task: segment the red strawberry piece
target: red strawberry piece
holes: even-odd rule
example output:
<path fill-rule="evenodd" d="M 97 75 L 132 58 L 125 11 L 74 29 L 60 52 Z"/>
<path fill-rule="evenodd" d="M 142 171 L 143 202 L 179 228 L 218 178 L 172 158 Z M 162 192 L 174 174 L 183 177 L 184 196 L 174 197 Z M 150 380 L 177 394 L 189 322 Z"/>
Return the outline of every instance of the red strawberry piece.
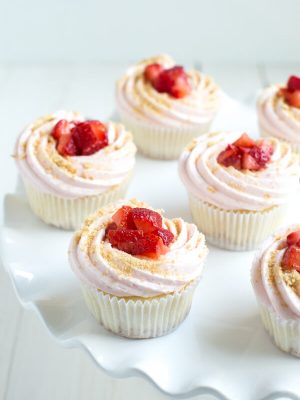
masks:
<path fill-rule="evenodd" d="M 287 244 L 288 246 L 297 245 L 298 247 L 298 243 L 300 240 L 300 231 L 293 231 L 295 232 L 291 232 L 287 237 Z"/>
<path fill-rule="evenodd" d="M 107 236 L 109 231 L 112 230 L 117 230 L 117 224 L 114 222 L 112 222 L 108 224 L 105 231 L 105 237 Z"/>
<path fill-rule="evenodd" d="M 132 211 L 132 207 L 128 206 L 122 206 L 112 217 L 112 219 L 116 224 L 118 227 L 128 229 L 135 229 L 136 227 L 133 221 L 131 211 Z"/>
<path fill-rule="evenodd" d="M 104 125 L 99 121 L 87 121 L 78 123 L 72 130 L 72 134 L 76 145 L 79 150 L 79 155 L 89 155 L 93 154 L 108 145 L 108 141 L 106 129 Z"/>
<path fill-rule="evenodd" d="M 152 232 L 158 228 L 162 228 L 162 218 L 160 214 L 154 211 L 150 210 L 146 208 L 133 208 L 131 212 L 132 218 L 133 221 L 137 229 L 141 230 L 146 233 L 151 232 Z"/>
<path fill-rule="evenodd" d="M 181 98 L 186 96 L 191 93 L 191 86 L 188 77 L 182 66 L 175 66 L 172 68 L 163 70 L 157 77 L 153 83 L 154 88 L 159 92 L 163 93 L 167 93 L 173 97 L 177 98 Z"/>
<path fill-rule="evenodd" d="M 136 230 L 132 230 L 121 228 L 120 228 L 116 230 L 109 230 L 108 233 L 108 239 L 112 246 L 117 248 L 128 253 L 133 254 L 134 250 L 134 244 L 136 243 L 144 237 L 144 233 L 142 231 Z"/>
<path fill-rule="evenodd" d="M 218 163 L 225 166 L 226 167 L 232 166 L 238 170 L 242 170 L 242 154 L 239 152 L 237 147 L 233 145 L 228 145 L 226 149 L 219 154 L 217 158 Z"/>
<path fill-rule="evenodd" d="M 257 171 L 261 169 L 261 167 L 255 159 L 249 153 L 245 153 L 244 155 L 243 153 L 242 164 L 242 169 L 246 169 L 254 171 Z"/>
<path fill-rule="evenodd" d="M 289 247 L 288 247 L 285 252 L 283 256 L 282 263 L 282 268 L 286 270 L 289 270 L 294 269 L 299 272 L 300 272 L 300 248 L 293 245 Z"/>
<path fill-rule="evenodd" d="M 150 258 L 157 259 L 168 251 L 168 248 L 164 245 L 163 240 L 159 237 L 151 233 L 149 234 L 148 232 L 144 238 L 138 241 L 134 250 L 135 251 L 135 255 L 138 255 Z"/>
<path fill-rule="evenodd" d="M 240 138 L 236 140 L 233 144 L 234 145 L 238 147 L 242 147 L 249 148 L 253 147 L 255 145 L 255 141 L 250 138 L 247 133 L 243 133 L 240 137 Z"/>
<path fill-rule="evenodd" d="M 300 90 L 297 90 L 293 92 L 287 92 L 285 96 L 285 99 L 287 103 L 291 106 L 296 108 L 300 108 Z"/>
<path fill-rule="evenodd" d="M 300 77 L 294 76 L 290 76 L 287 83 L 287 89 L 291 92 L 297 91 L 300 90 Z"/>
<path fill-rule="evenodd" d="M 259 146 L 255 146 L 251 149 L 249 154 L 253 157 L 260 167 L 264 168 L 266 164 L 270 161 L 273 150 L 272 146 L 271 146 L 264 142 Z"/>
<path fill-rule="evenodd" d="M 64 134 L 60 136 L 58 141 L 57 148 L 58 153 L 63 156 L 73 156 L 78 155 L 78 150 L 74 141 L 71 133 L 69 134 Z"/>
<path fill-rule="evenodd" d="M 51 134 L 54 138 L 54 139 L 59 140 L 59 138 L 63 135 L 70 134 L 71 130 L 74 126 L 74 123 L 71 122 L 64 119 L 62 119 L 57 122 L 52 131 Z"/>
<path fill-rule="evenodd" d="M 158 78 L 159 74 L 163 71 L 163 67 L 159 64 L 157 63 L 153 63 L 155 64 L 151 64 L 147 65 L 144 71 L 144 76 L 146 80 L 153 84 L 156 79 Z"/>
<path fill-rule="evenodd" d="M 174 236 L 172 232 L 171 233 L 168 229 L 160 228 L 156 230 L 153 233 L 161 238 L 165 246 L 169 246 L 172 242 L 174 240 Z"/>

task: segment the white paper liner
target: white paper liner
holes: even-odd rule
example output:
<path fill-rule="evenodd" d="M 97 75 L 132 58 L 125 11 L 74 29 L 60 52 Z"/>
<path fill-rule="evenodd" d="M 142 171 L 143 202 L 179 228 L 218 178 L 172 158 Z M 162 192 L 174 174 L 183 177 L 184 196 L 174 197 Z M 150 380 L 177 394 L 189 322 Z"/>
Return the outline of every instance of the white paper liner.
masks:
<path fill-rule="evenodd" d="M 61 228 L 69 230 L 75 230 L 79 228 L 86 217 L 94 212 L 99 208 L 124 197 L 131 178 L 127 178 L 119 185 L 114 187 L 108 191 L 96 196 L 87 196 L 82 198 L 70 199 L 59 197 L 49 193 L 42 192 L 34 187 L 25 179 L 24 183 L 29 203 L 34 213 L 46 223 Z"/>
<path fill-rule="evenodd" d="M 261 317 L 263 324 L 270 335 L 273 339 L 276 345 L 282 350 L 291 354 L 295 356 L 300 357 L 300 320 L 288 320 L 284 319 L 279 316 L 269 307 L 262 303 L 258 299 L 258 303 Z"/>
<path fill-rule="evenodd" d="M 152 338 L 162 336 L 176 329 L 179 325 L 186 317 L 190 311 L 193 295 L 199 281 L 191 281 L 182 291 L 149 299 L 132 299 L 128 300 L 105 293 L 85 284 L 82 284 L 82 290 L 88 308 L 97 321 L 108 330 L 118 335 L 134 339 Z"/>
<path fill-rule="evenodd" d="M 294 143 L 276 136 L 276 138 L 283 141 L 284 142 L 288 143 L 291 147 L 293 152 L 300 155 L 300 144 Z M 270 134 L 265 131 L 260 127 L 260 133 L 261 137 L 266 137 L 275 136 L 271 134 Z"/>
<path fill-rule="evenodd" d="M 186 145 L 194 138 L 208 131 L 212 121 L 208 123 L 191 128 L 167 127 L 161 127 L 154 125 L 143 123 L 126 114 L 122 111 L 118 110 L 122 122 L 128 130 L 132 132 L 134 139 L 134 141 L 140 152 L 144 155 L 150 158 L 168 160 L 177 159 Z"/>
<path fill-rule="evenodd" d="M 257 248 L 272 232 L 282 224 L 287 213 L 288 205 L 275 206 L 267 210 L 257 211 L 249 211 L 223 210 L 200 200 L 189 194 L 191 212 L 194 220 L 200 231 L 204 233 L 207 241 L 212 244 L 225 249 L 240 251 L 241 250 L 249 250 Z"/>

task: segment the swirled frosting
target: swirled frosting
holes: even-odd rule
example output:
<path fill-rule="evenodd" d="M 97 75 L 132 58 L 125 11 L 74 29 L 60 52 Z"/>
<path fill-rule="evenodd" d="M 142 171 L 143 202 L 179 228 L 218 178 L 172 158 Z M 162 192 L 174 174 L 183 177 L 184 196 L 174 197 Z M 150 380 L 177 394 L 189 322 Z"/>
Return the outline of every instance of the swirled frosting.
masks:
<path fill-rule="evenodd" d="M 241 136 L 241 132 L 214 132 L 199 137 L 186 147 L 180 158 L 179 165 L 180 177 L 190 193 L 197 198 L 215 206 L 227 210 L 254 210 L 265 209 L 286 202 L 289 195 L 298 189 L 300 172 L 299 157 L 292 152 L 289 145 L 274 138 L 265 139 L 273 146 L 274 151 L 270 161 L 262 171 L 238 170 L 231 166 L 227 167 L 220 165 L 217 161 L 218 154 L 225 149 L 228 144 L 232 143 Z"/>
<path fill-rule="evenodd" d="M 300 230 L 300 223 L 280 230 L 266 240 L 256 255 L 253 262 L 252 273 L 252 284 L 259 300 L 272 309 L 281 317 L 287 319 L 300 319 L 300 273 L 294 270 L 287 271 L 281 268 L 282 259 L 287 246 L 286 238 L 288 234 L 294 231 Z"/>
<path fill-rule="evenodd" d="M 120 124 L 109 122 L 107 123 L 109 145 L 90 156 L 81 156 L 63 157 L 56 151 L 56 141 L 51 137 L 51 132 L 56 123 L 61 119 L 83 121 L 83 116 L 76 112 L 59 111 L 50 115 L 43 117 L 26 127 L 19 137 L 15 150 L 16 161 L 22 176 L 42 191 L 66 198 L 78 198 L 86 196 L 97 195 L 109 190 L 129 177 L 134 165 L 136 148 L 133 143 L 131 134 Z"/>
<path fill-rule="evenodd" d="M 192 86 L 192 91 L 190 95 L 180 99 L 176 99 L 165 93 L 160 93 L 154 89 L 150 83 L 144 79 L 144 70 L 147 65 L 154 63 L 159 63 L 165 68 L 172 68 L 175 64 L 173 59 L 166 55 L 161 55 L 143 61 L 128 69 L 122 78 L 117 82 L 116 91 L 116 99 L 118 108 L 121 114 L 126 113 L 142 123 L 149 123 L 154 125 L 175 127 L 192 128 L 196 128 L 200 125 L 207 124 L 212 120 L 218 108 L 219 100 L 219 89 L 211 78 L 195 70 L 186 71 Z"/>
<path fill-rule="evenodd" d="M 293 107 L 286 103 L 283 96 L 277 95 L 281 85 L 276 84 L 264 89 L 258 99 L 257 106 L 258 117 L 261 130 L 266 134 L 272 136 L 294 143 L 300 144 L 300 108 Z"/>
<path fill-rule="evenodd" d="M 140 297 L 147 298 L 159 295 L 171 293 L 181 290 L 190 282 L 199 278 L 201 274 L 204 260 L 208 252 L 203 234 L 199 232 L 195 225 L 184 222 L 181 218 L 171 219 L 163 218 L 163 226 L 171 231 L 175 237 L 167 253 L 156 260 L 131 255 L 112 247 L 110 243 L 104 240 L 106 227 L 115 211 L 125 204 L 134 207 L 150 207 L 136 200 L 122 201 L 101 209 L 86 220 L 81 230 L 74 235 L 69 250 L 69 258 L 72 269 L 81 281 L 104 292 L 121 297 Z"/>

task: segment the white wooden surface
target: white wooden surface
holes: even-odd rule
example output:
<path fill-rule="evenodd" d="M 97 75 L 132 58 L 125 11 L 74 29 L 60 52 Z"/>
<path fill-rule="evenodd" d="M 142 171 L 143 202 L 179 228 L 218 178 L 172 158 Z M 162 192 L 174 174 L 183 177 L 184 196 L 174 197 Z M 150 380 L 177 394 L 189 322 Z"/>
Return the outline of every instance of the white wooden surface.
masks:
<path fill-rule="evenodd" d="M 32 312 L 22 309 L 17 300 L 7 275 L 0 265 L 0 400 L 17 400 L 21 399 L 40 400 L 85 400 L 162 400 L 167 398 L 148 383 L 137 378 L 118 380 L 109 377 L 97 368 L 86 354 L 77 349 L 65 349 L 56 344 L 48 335 L 39 320 Z M 16 172 L 13 160 L 9 156 L 12 152 L 17 134 L 24 125 L 40 115 L 61 108 L 78 110 L 91 117 L 106 118 L 114 112 L 114 82 L 124 68 L 124 65 L 97 65 L 87 66 L 63 65 L 31 65 L 13 64 L 0 67 L 0 121 L 1 125 L 0 146 L 0 171 L 1 199 L 5 193 L 13 191 L 16 183 Z M 289 74 L 299 72 L 300 65 L 283 67 L 249 66 L 224 66 L 201 63 L 202 69 L 214 76 L 216 80 L 228 94 L 254 107 L 256 93 L 266 82 L 285 81 Z"/>

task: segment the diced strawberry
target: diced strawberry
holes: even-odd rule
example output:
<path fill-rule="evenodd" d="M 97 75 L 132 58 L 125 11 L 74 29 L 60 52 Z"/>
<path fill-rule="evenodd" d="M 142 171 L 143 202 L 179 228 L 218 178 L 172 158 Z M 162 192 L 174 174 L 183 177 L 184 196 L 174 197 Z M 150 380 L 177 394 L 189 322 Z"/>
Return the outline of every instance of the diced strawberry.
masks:
<path fill-rule="evenodd" d="M 144 233 L 142 231 L 136 230 L 132 230 L 123 228 L 119 228 L 115 230 L 109 230 L 108 233 L 108 239 L 112 246 L 116 247 L 121 250 L 132 253 L 133 244 L 139 240 L 144 237 Z M 126 246 L 129 249 L 125 249 Z"/>
<path fill-rule="evenodd" d="M 163 71 L 163 67 L 159 64 L 157 63 L 153 63 L 155 64 L 151 64 L 147 65 L 144 71 L 144 76 L 146 80 L 153 84 L 156 79 L 158 78 L 159 74 Z"/>
<path fill-rule="evenodd" d="M 242 147 L 249 148 L 253 147 L 255 145 L 255 141 L 249 137 L 247 133 L 243 133 L 240 137 L 240 138 L 236 140 L 233 144 L 234 145 L 238 147 Z"/>
<path fill-rule="evenodd" d="M 103 141 L 107 140 L 107 130 L 106 126 L 99 121 L 97 120 L 88 120 L 84 122 L 86 123 L 84 124 L 88 124 L 91 129 L 95 135 L 98 140 Z"/>
<path fill-rule="evenodd" d="M 242 159 L 242 169 L 246 169 L 254 171 L 256 171 L 260 170 L 261 167 L 255 159 L 248 153 L 244 153 Z"/>
<path fill-rule="evenodd" d="M 289 92 L 285 95 L 285 99 L 287 103 L 291 106 L 296 108 L 300 108 L 300 90 L 297 90 L 293 92 Z"/>
<path fill-rule="evenodd" d="M 149 234 L 148 232 L 144 238 L 138 241 L 134 250 L 136 255 L 147 257 L 154 259 L 158 259 L 161 255 L 165 254 L 168 250 L 167 246 L 164 245 L 163 241 L 160 237 L 155 235 L 151 233 Z"/>
<path fill-rule="evenodd" d="M 160 214 L 152 210 L 150 210 L 146 208 L 133 208 L 131 212 L 132 218 L 133 221 L 137 229 L 141 230 L 146 233 L 148 232 L 152 232 L 158 228 L 162 228 L 162 218 Z"/>
<path fill-rule="evenodd" d="M 108 145 L 108 140 L 105 126 L 101 122 L 97 121 L 86 121 L 77 124 L 72 130 L 72 134 L 76 145 L 79 150 L 79 155 L 89 155 L 93 154 L 98 151 L 104 147 Z"/>
<path fill-rule="evenodd" d="M 300 239 L 300 231 L 293 231 L 295 232 L 291 232 L 287 237 L 287 244 L 288 246 L 297 245 L 298 247 L 298 243 Z"/>
<path fill-rule="evenodd" d="M 106 229 L 106 237 L 113 247 L 133 255 L 147 257 L 157 259 L 168 251 L 168 247 L 174 239 L 174 235 L 169 230 L 162 228 L 162 219 L 161 215 L 151 210 L 144 208 L 133 208 L 129 206 L 122 206 L 112 217 L 113 222 L 111 222 Z"/>
<path fill-rule="evenodd" d="M 63 156 L 73 156 L 77 155 L 77 148 L 75 142 L 74 142 L 72 134 L 64 134 L 60 136 L 58 140 L 57 149 L 58 153 Z"/>
<path fill-rule="evenodd" d="M 299 272 L 300 272 L 300 248 L 293 245 L 289 247 L 288 247 L 285 252 L 283 256 L 282 263 L 282 268 L 287 270 L 294 269 Z"/>
<path fill-rule="evenodd" d="M 260 140 L 256 142 L 250 138 L 247 134 L 243 134 L 240 138 L 233 143 L 228 145 L 225 150 L 220 153 L 217 158 L 218 163 L 226 167 L 232 166 L 238 170 L 246 169 L 256 171 L 263 169 L 270 160 L 273 153 L 273 148 L 270 144 L 263 140 Z"/>
<path fill-rule="evenodd" d="M 233 145 L 228 145 L 226 149 L 219 154 L 217 158 L 218 163 L 227 167 L 232 166 L 238 170 L 242 170 L 242 156 L 239 152 L 237 147 Z"/>
<path fill-rule="evenodd" d="M 154 81 L 153 85 L 156 90 L 161 93 L 167 93 L 173 97 L 177 98 L 181 98 L 186 96 L 190 94 L 192 89 L 189 80 L 188 76 L 184 70 L 182 66 L 175 66 L 169 69 L 164 69 L 157 77 Z"/>
<path fill-rule="evenodd" d="M 164 245 L 169 246 L 172 242 L 174 240 L 174 236 L 172 232 L 171 233 L 168 229 L 160 228 L 154 231 L 155 236 L 156 235 L 159 236 L 162 240 L 164 244 Z"/>
<path fill-rule="evenodd" d="M 288 90 L 292 92 L 300 90 L 300 77 L 294 76 L 290 76 L 288 80 L 287 85 Z"/>
<path fill-rule="evenodd" d="M 131 211 L 132 211 L 132 207 L 128 206 L 122 206 L 112 217 L 112 219 L 116 224 L 119 228 L 131 229 L 135 229 L 136 227 L 133 221 Z"/>
<path fill-rule="evenodd" d="M 108 224 L 105 231 L 105 236 L 107 236 L 109 231 L 112 230 L 116 230 L 117 228 L 117 224 L 114 222 L 112 222 Z"/>
<path fill-rule="evenodd" d="M 54 138 L 54 139 L 59 140 L 60 137 L 65 134 L 70 134 L 70 132 L 73 126 L 70 122 L 64 119 L 62 119 L 57 122 L 52 131 L 51 134 Z"/>

